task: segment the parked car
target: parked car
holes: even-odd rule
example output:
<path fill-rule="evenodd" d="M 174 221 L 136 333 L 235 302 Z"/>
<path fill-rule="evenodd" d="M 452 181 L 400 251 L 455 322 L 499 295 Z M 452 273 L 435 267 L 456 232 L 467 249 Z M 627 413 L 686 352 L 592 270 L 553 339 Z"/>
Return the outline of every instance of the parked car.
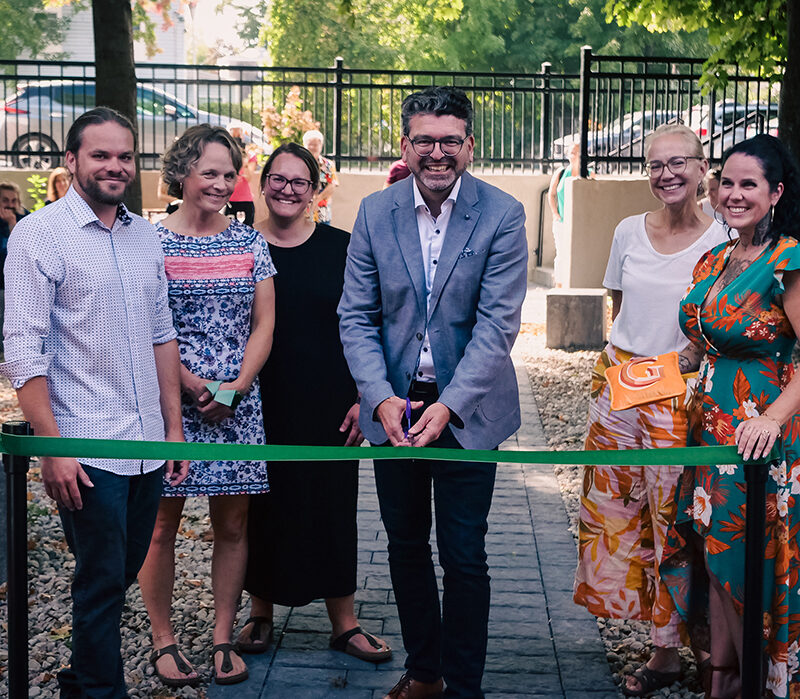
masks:
<path fill-rule="evenodd" d="M 714 104 L 714 118 L 712 123 L 710 106 L 706 104 L 694 106 L 684 120 L 695 132 L 702 142 L 709 157 L 720 159 L 727 148 L 745 139 L 749 128 L 763 131 L 763 124 L 778 116 L 778 104 L 751 101 L 746 103 L 739 103 L 732 100 L 723 100 Z"/>
<path fill-rule="evenodd" d="M 0 149 L 23 152 L 12 157 L 13 166 L 21 168 L 49 170 L 59 165 L 68 130 L 75 119 L 83 112 L 96 106 L 94 82 L 54 81 L 23 83 L 14 95 L 5 100 L 0 116 Z M 137 106 L 139 141 L 142 168 L 157 168 L 160 155 L 187 127 L 200 123 L 227 126 L 229 117 L 200 110 L 155 87 L 137 85 Z M 249 124 L 244 124 L 244 139 L 266 149 L 267 143 L 261 130 Z"/>
<path fill-rule="evenodd" d="M 661 124 L 675 120 L 679 117 L 679 113 L 672 110 L 644 110 L 626 114 L 603 127 L 590 128 L 588 135 L 588 155 L 592 157 L 610 155 L 641 157 L 643 153 L 643 138 Z M 552 145 L 552 157 L 558 159 L 566 159 L 570 148 L 580 139 L 580 133 L 576 132 L 555 140 Z"/>
<path fill-rule="evenodd" d="M 759 124 L 751 124 L 746 127 L 745 138 L 750 138 L 761 133 L 765 133 L 777 137 L 779 136 L 778 127 L 778 117 L 775 117 L 764 123 L 763 128 L 759 128 Z"/>

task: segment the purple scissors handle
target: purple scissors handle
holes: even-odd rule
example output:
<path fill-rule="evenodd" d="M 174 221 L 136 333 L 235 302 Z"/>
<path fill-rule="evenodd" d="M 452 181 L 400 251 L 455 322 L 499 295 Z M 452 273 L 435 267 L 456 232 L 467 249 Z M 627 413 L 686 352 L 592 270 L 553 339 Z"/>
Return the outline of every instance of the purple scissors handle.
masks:
<path fill-rule="evenodd" d="M 411 402 L 409 397 L 406 397 L 406 405 L 405 409 L 406 423 L 407 421 L 406 427 L 404 431 L 404 438 L 408 439 L 409 435 L 409 430 L 411 419 Z"/>

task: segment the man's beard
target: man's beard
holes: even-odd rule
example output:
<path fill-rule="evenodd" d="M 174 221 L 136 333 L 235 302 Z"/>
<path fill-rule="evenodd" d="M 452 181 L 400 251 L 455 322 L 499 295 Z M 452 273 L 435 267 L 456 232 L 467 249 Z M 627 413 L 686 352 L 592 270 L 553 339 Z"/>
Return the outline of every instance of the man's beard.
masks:
<path fill-rule="evenodd" d="M 125 184 L 124 189 L 118 194 L 111 193 L 104 190 L 98 181 L 92 177 L 84 178 L 81 176 L 80 169 L 76 167 L 75 178 L 86 196 L 97 203 L 109 205 L 116 205 L 122 202 L 127 194 L 132 183 L 132 179 Z"/>

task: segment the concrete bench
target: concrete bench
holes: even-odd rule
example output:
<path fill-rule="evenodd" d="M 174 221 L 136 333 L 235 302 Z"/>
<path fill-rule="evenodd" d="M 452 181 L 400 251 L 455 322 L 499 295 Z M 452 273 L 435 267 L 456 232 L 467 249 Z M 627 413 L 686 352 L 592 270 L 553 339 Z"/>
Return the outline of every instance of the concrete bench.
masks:
<path fill-rule="evenodd" d="M 606 341 L 606 323 L 607 293 L 605 289 L 589 288 L 560 288 L 548 290 L 546 298 L 546 344 L 548 348 L 568 350 L 594 350 L 603 348 Z"/>

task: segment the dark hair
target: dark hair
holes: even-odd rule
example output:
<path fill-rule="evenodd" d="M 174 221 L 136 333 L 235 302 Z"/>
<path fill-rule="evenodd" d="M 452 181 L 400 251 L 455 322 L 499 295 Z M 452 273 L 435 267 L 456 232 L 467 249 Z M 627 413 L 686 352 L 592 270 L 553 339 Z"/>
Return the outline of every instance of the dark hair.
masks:
<path fill-rule="evenodd" d="M 313 191 L 318 190 L 320 179 L 320 172 L 319 165 L 315 156 L 307 149 L 299 144 L 292 142 L 288 142 L 279 146 L 274 150 L 265 163 L 262 169 L 260 177 L 260 185 L 263 190 L 267 175 L 270 173 L 273 163 L 277 156 L 286 153 L 293 155 L 303 161 L 306 165 L 309 171 Z"/>
<path fill-rule="evenodd" d="M 133 137 L 135 151 L 137 147 L 137 132 L 129 118 L 112 108 L 100 106 L 90 110 L 82 114 L 74 121 L 67 134 L 65 146 L 65 151 L 77 154 L 82 144 L 82 133 L 89 125 L 97 125 L 109 122 L 113 122 L 129 130 Z"/>
<path fill-rule="evenodd" d="M 162 179 L 167 186 L 169 195 L 180 198 L 182 194 L 182 183 L 192 167 L 201 156 L 206 145 L 210 143 L 219 143 L 228 149 L 230 153 L 232 164 L 237 173 L 241 170 L 243 162 L 241 148 L 225 127 L 206 124 L 199 124 L 187 128 L 179 138 L 174 141 L 162 158 Z"/>
<path fill-rule="evenodd" d="M 782 236 L 789 236 L 800 240 L 800 174 L 796 160 L 779 139 L 767 134 L 761 134 L 734 145 L 726 151 L 723 157 L 723 171 L 726 162 L 733 154 L 741 154 L 751 156 L 757 159 L 761 165 L 762 170 L 772 192 L 776 191 L 778 184 L 783 183 L 783 193 L 774 208 L 768 236 L 772 243 Z"/>
<path fill-rule="evenodd" d="M 410 119 L 417 114 L 433 114 L 437 116 L 450 115 L 463 120 L 465 124 L 465 132 L 467 136 L 472 135 L 473 123 L 473 109 L 470 101 L 462 89 L 450 86 L 434 86 L 408 95 L 403 101 L 401 109 L 403 133 L 408 136 L 410 128 Z"/>

